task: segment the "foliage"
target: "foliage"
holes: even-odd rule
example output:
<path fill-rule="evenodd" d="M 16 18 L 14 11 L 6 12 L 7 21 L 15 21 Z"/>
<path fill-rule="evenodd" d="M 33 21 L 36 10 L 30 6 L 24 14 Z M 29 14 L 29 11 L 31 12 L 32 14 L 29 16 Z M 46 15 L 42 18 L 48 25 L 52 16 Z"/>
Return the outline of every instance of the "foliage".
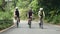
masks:
<path fill-rule="evenodd" d="M 39 10 L 38 2 L 39 1 L 35 0 L 31 2 L 29 6 L 30 7 L 32 7 L 32 9 L 36 16 Z"/>
<path fill-rule="evenodd" d="M 31 6 L 34 13 L 34 16 L 36 18 L 38 17 L 38 14 L 37 13 L 38 13 L 40 7 L 43 7 L 44 8 L 44 12 L 45 12 L 45 18 L 48 22 L 53 22 L 53 23 L 60 23 L 59 18 L 60 17 L 59 15 L 60 15 L 60 0 L 12 0 L 15 1 L 16 3 L 13 2 L 10 3 L 11 6 L 10 6 L 11 9 L 9 10 L 9 12 L 6 10 L 6 12 L 2 12 L 1 8 L 0 8 L 0 15 L 1 16 L 0 19 L 5 19 L 6 20 L 6 19 L 11 19 L 13 17 L 14 4 L 16 4 L 16 6 L 18 6 L 20 11 L 20 16 L 21 16 L 21 19 L 26 19 L 27 17 L 26 17 L 26 14 Z M 4 1 L 0 0 L 0 6 L 5 3 L 2 3 Z M 5 7 L 5 9 L 9 9 L 7 7 Z M 11 4 L 11 3 L 13 3 Z M 58 15 L 56 16 L 56 15 Z M 12 5 L 13 4 L 13 5 Z M 6 5 L 5 5 L 6 6 Z"/>
<path fill-rule="evenodd" d="M 0 30 L 5 29 L 11 26 L 12 24 L 13 26 L 13 24 L 12 20 L 0 20 Z"/>
<path fill-rule="evenodd" d="M 2 4 L 2 0 L 0 0 L 0 7 Z"/>

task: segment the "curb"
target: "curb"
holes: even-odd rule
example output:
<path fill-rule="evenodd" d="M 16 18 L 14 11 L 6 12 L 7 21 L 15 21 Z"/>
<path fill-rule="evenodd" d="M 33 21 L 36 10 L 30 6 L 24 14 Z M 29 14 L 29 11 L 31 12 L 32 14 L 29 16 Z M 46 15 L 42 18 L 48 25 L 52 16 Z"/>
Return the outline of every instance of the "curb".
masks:
<path fill-rule="evenodd" d="M 8 30 L 9 29 L 15 26 L 15 24 L 14 24 L 8 28 L 1 30 L 0 33 L 1 33 Z"/>

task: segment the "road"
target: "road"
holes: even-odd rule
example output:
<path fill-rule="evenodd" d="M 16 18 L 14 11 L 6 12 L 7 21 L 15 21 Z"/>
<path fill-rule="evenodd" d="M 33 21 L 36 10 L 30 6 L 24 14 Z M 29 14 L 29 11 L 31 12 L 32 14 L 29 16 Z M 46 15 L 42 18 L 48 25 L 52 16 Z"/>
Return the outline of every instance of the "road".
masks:
<path fill-rule="evenodd" d="M 0 33 L 1 34 L 60 34 L 60 26 L 48 24 L 44 24 L 43 26 L 44 28 L 43 29 L 39 28 L 39 26 L 38 22 L 34 22 L 33 20 L 32 24 L 32 28 L 31 29 L 29 28 L 28 27 L 27 21 L 21 21 L 20 25 L 19 23 L 19 28 L 16 28 L 16 26 L 4 32 Z"/>

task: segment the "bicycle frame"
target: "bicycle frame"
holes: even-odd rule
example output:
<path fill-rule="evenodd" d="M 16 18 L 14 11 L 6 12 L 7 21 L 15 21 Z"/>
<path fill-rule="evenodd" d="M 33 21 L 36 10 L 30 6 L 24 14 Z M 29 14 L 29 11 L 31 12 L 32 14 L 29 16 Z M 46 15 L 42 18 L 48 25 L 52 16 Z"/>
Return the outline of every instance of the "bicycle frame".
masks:
<path fill-rule="evenodd" d="M 31 28 L 31 24 L 32 18 L 29 18 L 28 22 L 29 28 Z"/>

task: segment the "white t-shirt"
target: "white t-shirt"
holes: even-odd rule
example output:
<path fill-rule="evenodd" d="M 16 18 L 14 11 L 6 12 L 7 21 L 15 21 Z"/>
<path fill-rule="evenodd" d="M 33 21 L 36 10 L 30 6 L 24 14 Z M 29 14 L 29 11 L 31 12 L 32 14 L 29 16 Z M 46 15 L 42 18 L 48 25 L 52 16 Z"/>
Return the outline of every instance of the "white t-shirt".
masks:
<path fill-rule="evenodd" d="M 38 12 L 38 16 L 40 19 L 41 15 L 40 17 L 41 11 Z M 43 12 L 43 17 L 45 17 L 44 10 Z"/>

